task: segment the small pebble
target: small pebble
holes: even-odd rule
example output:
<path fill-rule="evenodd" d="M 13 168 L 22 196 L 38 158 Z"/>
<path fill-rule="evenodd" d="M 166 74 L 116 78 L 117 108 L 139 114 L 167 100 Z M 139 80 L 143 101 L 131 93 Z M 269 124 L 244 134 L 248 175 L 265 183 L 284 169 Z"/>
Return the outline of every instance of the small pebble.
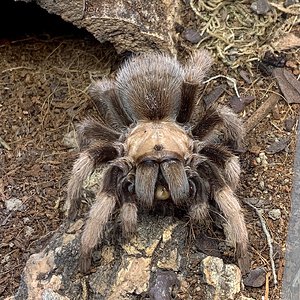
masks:
<path fill-rule="evenodd" d="M 280 209 L 273 209 L 268 212 L 268 216 L 273 220 L 277 220 L 281 218 L 281 213 Z"/>
<path fill-rule="evenodd" d="M 265 268 L 261 267 L 258 267 L 258 268 L 251 270 L 250 271 L 243 280 L 243 282 L 245 286 L 254 287 L 260 287 L 264 285 L 265 283 L 266 272 Z"/>
<path fill-rule="evenodd" d="M 285 129 L 286 131 L 291 132 L 293 128 L 296 123 L 296 119 L 291 118 L 287 118 L 289 119 L 286 119 L 284 123 Z"/>
<path fill-rule="evenodd" d="M 264 181 L 260 181 L 259 184 L 260 189 L 263 190 L 265 189 L 265 185 Z"/>
<path fill-rule="evenodd" d="M 34 231 L 34 229 L 32 227 L 28 226 L 26 226 L 25 229 L 25 236 L 28 237 L 32 236 L 32 235 Z"/>
<path fill-rule="evenodd" d="M 186 40 L 193 44 L 197 44 L 201 39 L 201 37 L 200 33 L 193 29 L 185 29 L 182 33 L 182 37 Z"/>
<path fill-rule="evenodd" d="M 261 15 L 265 15 L 270 9 L 270 5 L 268 1 L 266 0 L 259 0 L 257 1 L 256 1 L 251 4 L 251 8 L 256 14 Z"/>
<path fill-rule="evenodd" d="M 11 198 L 7 200 L 5 200 L 5 205 L 7 210 L 12 211 L 20 211 L 24 210 L 24 206 L 22 201 L 20 199 L 16 198 Z"/>

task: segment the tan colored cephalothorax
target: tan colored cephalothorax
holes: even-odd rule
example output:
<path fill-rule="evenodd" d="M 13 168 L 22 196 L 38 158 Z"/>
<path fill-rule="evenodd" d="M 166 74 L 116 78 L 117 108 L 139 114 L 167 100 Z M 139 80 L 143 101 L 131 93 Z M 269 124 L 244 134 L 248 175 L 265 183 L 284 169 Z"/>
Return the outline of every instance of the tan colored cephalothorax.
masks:
<path fill-rule="evenodd" d="M 102 186 L 90 211 L 81 240 L 81 267 L 83 271 L 89 270 L 92 250 L 102 238 L 106 225 L 117 207 L 123 232 L 126 236 L 136 230 L 139 208 L 146 207 L 150 209 L 166 200 L 171 201 L 175 207 L 183 208 L 194 222 L 200 222 L 207 217 L 209 205 L 214 205 L 218 208 L 227 222 L 230 235 L 236 246 L 238 259 L 247 254 L 247 231 L 239 202 L 234 193 L 239 181 L 240 171 L 239 162 L 233 151 L 241 146 L 243 131 L 241 123 L 235 114 L 227 107 L 218 105 L 207 107 L 200 97 L 203 79 L 213 62 L 207 52 L 203 50 L 194 53 L 183 66 L 174 58 L 161 54 L 148 54 L 137 56 L 127 61 L 117 73 L 115 80 L 104 80 L 93 83 L 89 91 L 98 111 L 98 119 L 87 118 L 77 127 L 78 139 L 81 153 L 74 165 L 72 175 L 68 185 L 68 196 L 66 204 L 68 218 L 72 220 L 76 217 L 79 206 L 83 181 L 99 166 L 104 164 L 108 166 L 104 174 Z"/>

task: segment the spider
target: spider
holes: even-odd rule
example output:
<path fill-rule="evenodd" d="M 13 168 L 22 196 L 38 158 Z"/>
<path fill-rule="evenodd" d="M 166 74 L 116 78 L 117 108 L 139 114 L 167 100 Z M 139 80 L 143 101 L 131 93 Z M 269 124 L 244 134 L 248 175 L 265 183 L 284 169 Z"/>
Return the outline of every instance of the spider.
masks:
<path fill-rule="evenodd" d="M 212 64 L 212 58 L 206 50 L 197 50 L 183 65 L 174 58 L 162 53 L 141 54 L 126 61 L 118 71 L 114 80 L 106 79 L 92 83 L 89 91 L 98 111 L 97 119 L 87 118 L 78 125 L 77 132 L 80 155 L 74 164 L 72 174 L 69 181 L 66 208 L 68 219 L 72 221 L 76 218 L 81 199 L 81 188 L 84 181 L 99 166 L 107 166 L 103 178 L 102 185 L 90 210 L 81 239 L 80 267 L 82 272 L 90 270 L 92 250 L 102 239 L 107 223 L 116 211 L 124 236 L 135 233 L 138 220 L 138 212 L 144 208 L 150 209 L 168 200 L 176 208 L 184 209 L 192 222 L 199 223 L 208 217 L 210 205 L 216 207 L 227 224 L 229 235 L 235 246 L 237 259 L 241 263 L 247 255 L 248 235 L 241 207 L 234 193 L 239 182 L 240 172 L 239 160 L 234 151 L 242 146 L 244 132 L 241 121 L 231 109 L 217 104 L 207 107 L 201 98 L 202 82 Z"/>

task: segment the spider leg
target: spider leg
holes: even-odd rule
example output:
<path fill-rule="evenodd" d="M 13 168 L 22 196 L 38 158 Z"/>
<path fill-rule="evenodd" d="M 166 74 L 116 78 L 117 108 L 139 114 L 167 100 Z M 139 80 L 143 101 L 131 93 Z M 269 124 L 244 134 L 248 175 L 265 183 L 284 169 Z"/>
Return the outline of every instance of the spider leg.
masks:
<path fill-rule="evenodd" d="M 217 204 L 224 215 L 228 222 L 228 235 L 229 240 L 233 241 L 236 248 L 236 255 L 240 265 L 241 269 L 244 270 L 248 268 L 247 264 L 248 264 L 247 260 L 248 255 L 247 251 L 248 239 L 248 234 L 243 215 L 241 207 L 238 198 L 234 194 L 230 187 L 226 186 L 219 190 L 214 193 L 214 198 Z"/>
<path fill-rule="evenodd" d="M 97 244 L 102 238 L 105 227 L 115 208 L 118 199 L 116 189 L 117 191 L 118 179 L 123 173 L 120 167 L 112 166 L 105 172 L 103 180 L 103 185 L 101 191 L 97 194 L 95 202 L 91 208 L 82 236 L 81 241 L 81 248 L 80 267 L 81 271 L 85 273 L 90 268 L 91 262 L 91 255 L 92 251 Z"/>
<path fill-rule="evenodd" d="M 189 183 L 191 192 L 190 193 L 191 203 L 189 206 L 189 215 L 191 219 L 194 223 L 202 223 L 206 218 L 208 214 L 208 199 L 210 191 L 208 182 L 203 178 L 200 177 L 199 173 L 191 169 L 187 169 L 186 171 L 188 178 Z"/>
<path fill-rule="evenodd" d="M 135 188 L 135 177 L 134 172 L 130 172 L 122 181 L 119 186 L 118 193 L 119 198 L 121 201 L 120 218 L 122 228 L 122 232 L 125 237 L 129 237 L 136 231 L 137 219 L 137 211 L 138 211 L 136 203 Z"/>
<path fill-rule="evenodd" d="M 212 64 L 212 59 L 208 51 L 204 50 L 199 50 L 194 52 L 194 53 L 187 62 L 184 67 L 184 81 L 182 85 L 181 98 L 181 106 L 176 120 L 180 123 L 186 123 L 192 121 L 196 116 L 198 114 L 202 115 L 205 108 L 203 100 L 199 97 L 202 87 L 202 82 L 205 76 L 210 68 Z"/>
<path fill-rule="evenodd" d="M 100 120 L 96 120 L 91 118 L 87 118 L 77 126 L 77 138 L 79 146 L 79 149 L 83 149 L 90 145 L 92 141 L 102 141 L 113 142 L 118 140 L 121 135 L 121 133 L 116 131 L 113 129 L 109 127 L 103 122 Z"/>
<path fill-rule="evenodd" d="M 65 206 L 67 216 L 69 220 L 74 220 L 76 217 L 78 209 L 80 204 L 81 188 L 84 181 L 86 179 L 91 175 L 95 168 L 101 164 L 116 158 L 119 154 L 119 150 L 113 145 L 95 145 L 89 149 L 81 153 L 79 157 L 74 164 L 71 177 L 68 183 L 67 192 L 67 198 Z"/>
<path fill-rule="evenodd" d="M 136 231 L 137 219 L 137 206 L 135 202 L 126 202 L 122 204 L 120 211 L 120 217 L 122 228 L 122 232 L 125 237 L 129 236 Z"/>
<path fill-rule="evenodd" d="M 207 110 L 197 123 L 193 126 L 192 130 L 192 134 L 200 140 L 211 142 L 220 143 L 221 140 L 223 144 L 230 146 L 234 150 L 239 150 L 242 148 L 244 135 L 244 129 L 241 121 L 238 117 L 230 108 L 223 106 L 210 106 Z"/>
<path fill-rule="evenodd" d="M 139 202 L 140 202 L 150 208 L 152 207 L 155 192 L 155 188 L 158 175 L 159 171 L 159 164 L 153 161 L 146 161 L 138 164 L 136 170 L 135 191 L 138 203 Z"/>
<path fill-rule="evenodd" d="M 205 160 L 203 155 L 203 160 L 199 159 L 199 163 L 197 167 L 197 171 L 202 178 L 209 178 L 210 184 L 213 186 L 212 191 L 214 191 L 213 198 L 222 213 L 227 221 L 228 235 L 228 239 L 232 241 L 236 248 L 237 252 L 237 257 L 241 264 L 246 264 L 247 260 L 246 259 L 247 255 L 248 235 L 243 213 L 238 199 L 235 195 L 231 187 L 227 185 L 226 180 L 220 171 L 216 163 L 209 160 L 210 159 Z M 248 267 L 246 267 L 242 265 L 243 270 Z"/>
<path fill-rule="evenodd" d="M 221 117 L 223 121 L 223 125 L 221 131 L 224 131 L 223 132 L 225 136 L 225 143 L 228 143 L 230 147 L 231 146 L 233 150 L 239 150 L 241 149 L 243 145 L 243 141 L 245 133 L 244 128 L 242 122 L 238 117 L 229 107 L 223 106 L 218 106 L 217 111 Z"/>
<path fill-rule="evenodd" d="M 182 162 L 177 160 L 168 160 L 161 163 L 160 167 L 162 174 L 168 185 L 172 200 L 173 200 L 176 205 L 181 205 L 185 200 L 189 198 L 189 193 L 190 189 L 188 180 L 186 172 L 184 166 Z"/>
<path fill-rule="evenodd" d="M 107 122 L 112 128 L 119 129 L 123 127 L 128 127 L 133 121 L 131 117 L 126 113 L 121 104 L 117 95 L 116 90 L 115 81 L 106 79 L 102 79 L 104 80 L 95 81 L 88 90 L 101 118 Z"/>
<path fill-rule="evenodd" d="M 233 191 L 236 190 L 240 177 L 240 172 L 241 174 L 239 158 L 231 153 L 226 147 L 219 145 L 212 144 L 208 144 L 199 151 L 202 155 L 206 156 L 209 160 L 214 162 L 223 172 L 224 177 L 227 183 Z"/>

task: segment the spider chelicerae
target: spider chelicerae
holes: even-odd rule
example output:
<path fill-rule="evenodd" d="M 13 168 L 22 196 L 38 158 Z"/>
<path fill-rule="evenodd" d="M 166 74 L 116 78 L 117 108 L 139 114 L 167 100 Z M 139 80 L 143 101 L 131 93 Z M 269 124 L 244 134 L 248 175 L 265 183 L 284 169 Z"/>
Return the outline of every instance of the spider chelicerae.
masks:
<path fill-rule="evenodd" d="M 106 79 L 94 82 L 90 88 L 90 94 L 97 108 L 98 114 L 97 119 L 87 118 L 79 124 L 77 131 L 80 154 L 74 165 L 71 177 L 68 184 L 68 193 L 66 205 L 68 219 L 75 220 L 81 199 L 81 188 L 84 181 L 97 167 L 107 165 L 100 189 L 90 210 L 81 239 L 81 271 L 86 272 L 90 267 L 93 248 L 101 241 L 107 224 L 113 213 L 118 212 L 118 218 L 124 235 L 129 235 L 136 230 L 139 210 L 156 206 L 165 201 L 170 201 L 177 208 L 184 209 L 192 222 L 200 223 L 208 217 L 210 205 L 216 207 L 226 221 L 228 233 L 236 248 L 237 259 L 241 262 L 247 255 L 248 236 L 241 207 L 234 193 L 239 182 L 240 172 L 239 160 L 234 151 L 242 146 L 243 134 L 243 126 L 236 114 L 228 107 L 216 104 L 207 107 L 201 97 L 202 82 L 212 63 L 212 59 L 206 50 L 198 50 L 184 64 L 180 64 L 176 59 L 164 54 L 143 54 L 127 60 L 118 71 L 114 80 Z"/>

